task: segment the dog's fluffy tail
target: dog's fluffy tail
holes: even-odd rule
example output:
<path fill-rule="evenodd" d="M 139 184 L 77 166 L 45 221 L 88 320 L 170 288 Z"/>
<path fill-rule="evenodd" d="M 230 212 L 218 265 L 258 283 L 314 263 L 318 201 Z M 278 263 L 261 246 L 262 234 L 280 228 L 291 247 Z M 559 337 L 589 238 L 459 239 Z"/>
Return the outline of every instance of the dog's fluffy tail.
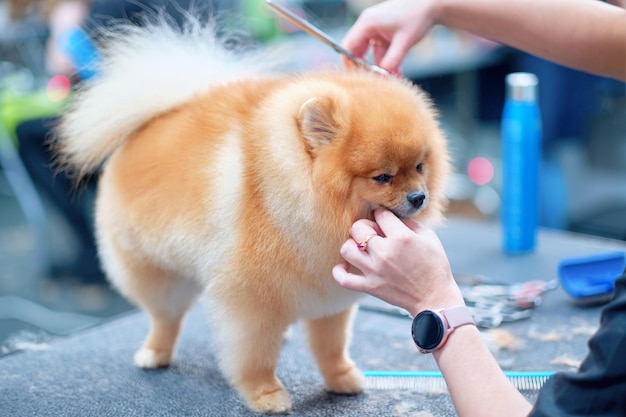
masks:
<path fill-rule="evenodd" d="M 100 52 L 102 58 L 97 70 L 97 76 L 86 82 L 76 93 L 61 121 L 55 135 L 54 144 L 60 166 L 80 178 L 97 170 L 114 151 L 136 130 L 152 118 L 184 102 L 213 85 L 225 83 L 243 76 L 253 76 L 274 70 L 266 57 L 261 51 L 243 54 L 225 46 L 227 42 L 233 45 L 232 38 L 216 37 L 216 25 L 213 20 L 202 22 L 190 17 L 182 29 L 168 22 L 166 18 L 156 18 L 142 26 L 134 26 L 129 23 L 117 25 L 104 34 L 103 48 Z"/>

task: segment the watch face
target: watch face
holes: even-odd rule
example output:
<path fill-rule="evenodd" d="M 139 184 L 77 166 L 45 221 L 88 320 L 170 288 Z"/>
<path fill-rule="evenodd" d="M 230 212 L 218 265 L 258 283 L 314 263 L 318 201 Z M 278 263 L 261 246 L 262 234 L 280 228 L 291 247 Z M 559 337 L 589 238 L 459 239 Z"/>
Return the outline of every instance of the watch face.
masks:
<path fill-rule="evenodd" d="M 412 335 L 415 342 L 419 348 L 428 351 L 432 350 L 438 347 L 442 340 L 444 335 L 444 326 L 440 317 L 432 311 L 427 310 L 418 314 L 413 321 L 412 328 Z"/>

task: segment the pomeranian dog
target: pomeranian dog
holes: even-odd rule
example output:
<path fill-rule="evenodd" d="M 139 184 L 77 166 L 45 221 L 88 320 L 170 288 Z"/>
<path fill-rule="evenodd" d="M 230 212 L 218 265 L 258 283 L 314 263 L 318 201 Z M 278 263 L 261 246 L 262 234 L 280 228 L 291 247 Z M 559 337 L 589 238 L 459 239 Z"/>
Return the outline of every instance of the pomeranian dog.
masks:
<path fill-rule="evenodd" d="M 56 140 L 61 164 L 79 177 L 100 171 L 96 204 L 96 235 L 102 267 L 116 289 L 150 315 L 151 327 L 143 345 L 134 356 L 135 365 L 146 369 L 170 365 L 183 316 L 201 295 L 205 299 L 219 367 L 253 412 L 284 413 L 291 409 L 291 398 L 275 373 L 284 333 L 291 324 L 302 319 L 310 340 L 310 347 L 329 392 L 352 394 L 362 392 L 364 378 L 348 355 L 352 313 L 360 295 L 340 287 L 331 276 L 331 268 L 342 261 L 339 250 L 355 220 L 372 217 L 372 210 L 383 206 L 400 217 L 432 222 L 440 217 L 445 206 L 444 183 L 450 166 L 446 144 L 430 100 L 420 89 L 406 80 L 360 71 L 326 70 L 291 75 L 272 70 L 263 53 L 238 54 L 216 36 L 213 23 L 190 22 L 183 31 L 159 21 L 141 28 L 129 25 L 117 28 L 104 38 L 99 75 L 79 89 L 61 121 Z"/>

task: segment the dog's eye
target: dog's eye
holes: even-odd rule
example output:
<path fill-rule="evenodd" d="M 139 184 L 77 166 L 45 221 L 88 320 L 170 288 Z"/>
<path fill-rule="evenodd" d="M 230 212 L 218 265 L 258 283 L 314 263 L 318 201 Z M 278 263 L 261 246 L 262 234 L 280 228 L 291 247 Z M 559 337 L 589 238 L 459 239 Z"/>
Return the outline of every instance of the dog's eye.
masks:
<path fill-rule="evenodd" d="M 417 165 L 416 170 L 419 174 L 423 173 L 424 165 L 425 164 L 421 163 Z"/>
<path fill-rule="evenodd" d="M 391 175 L 386 174 L 383 174 L 373 177 L 374 178 L 372 179 L 380 184 L 385 184 L 389 183 L 393 180 L 393 176 Z"/>

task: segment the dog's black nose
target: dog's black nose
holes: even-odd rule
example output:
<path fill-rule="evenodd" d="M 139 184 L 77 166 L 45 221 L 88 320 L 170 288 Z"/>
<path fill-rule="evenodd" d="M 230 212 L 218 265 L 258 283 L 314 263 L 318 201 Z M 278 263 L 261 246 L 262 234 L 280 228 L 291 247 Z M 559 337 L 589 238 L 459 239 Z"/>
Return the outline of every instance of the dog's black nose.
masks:
<path fill-rule="evenodd" d="M 423 204 L 426 198 L 426 196 L 424 192 L 420 191 L 415 191 L 408 194 L 407 197 L 408 202 L 416 209 L 420 208 Z"/>

